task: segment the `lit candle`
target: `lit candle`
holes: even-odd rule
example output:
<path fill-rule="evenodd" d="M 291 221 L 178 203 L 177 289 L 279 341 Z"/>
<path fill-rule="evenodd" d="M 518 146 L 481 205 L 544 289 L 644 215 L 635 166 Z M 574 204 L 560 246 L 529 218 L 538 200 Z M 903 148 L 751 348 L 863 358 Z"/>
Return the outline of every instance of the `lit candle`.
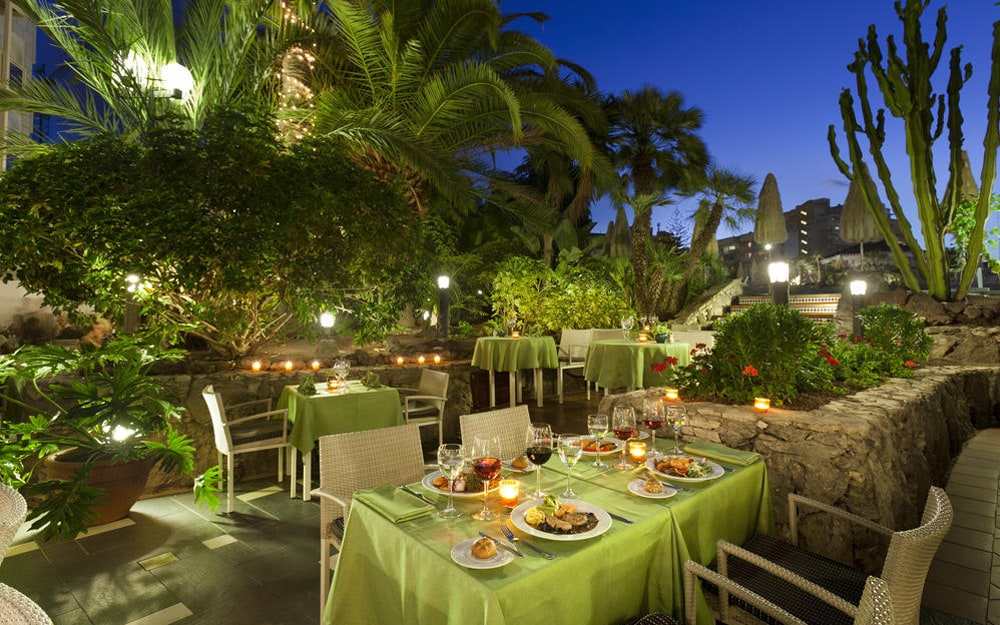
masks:
<path fill-rule="evenodd" d="M 648 324 L 644 324 L 642 330 L 648 334 L 651 330 L 651 326 Z"/>
<path fill-rule="evenodd" d="M 504 479 L 500 481 L 498 492 L 501 505 L 505 507 L 512 508 L 517 506 L 519 494 L 519 481 L 512 479 Z"/>
<path fill-rule="evenodd" d="M 644 343 L 648 341 L 648 336 L 646 332 L 640 332 L 638 336 L 638 340 L 640 343 Z"/>
<path fill-rule="evenodd" d="M 294 366 L 292 361 L 288 360 L 289 361 L 285 361 L 284 366 L 285 371 L 289 372 L 293 370 Z"/>
<path fill-rule="evenodd" d="M 665 388 L 665 400 L 669 402 L 675 402 L 679 401 L 679 394 L 678 389 L 674 388 Z"/>
<path fill-rule="evenodd" d="M 422 355 L 418 357 L 417 361 L 419 365 L 424 365 L 426 361 L 425 357 Z"/>
<path fill-rule="evenodd" d="M 317 371 L 320 369 L 321 365 L 320 361 L 316 360 L 315 360 L 311 362 L 311 367 L 313 371 Z"/>
<path fill-rule="evenodd" d="M 754 400 L 754 404 L 753 404 L 755 412 L 762 413 L 768 412 L 770 405 L 770 399 L 762 397 L 755 397 Z"/>
<path fill-rule="evenodd" d="M 396 359 L 396 364 L 400 366 L 402 366 L 404 363 L 404 359 L 402 356 L 398 356 Z"/>
<path fill-rule="evenodd" d="M 520 336 L 520 332 L 516 330 L 513 330 L 511 333 L 511 337 L 515 339 L 519 338 Z"/>
<path fill-rule="evenodd" d="M 436 364 L 440 364 L 442 360 L 441 356 L 439 354 L 435 354 L 433 358 L 434 363 Z"/>
<path fill-rule="evenodd" d="M 328 390 L 333 391 L 337 390 L 339 384 L 336 378 L 328 378 L 327 384 Z"/>
<path fill-rule="evenodd" d="M 262 363 L 259 361 L 253 361 L 251 365 L 251 368 L 253 372 L 260 372 L 262 367 Z"/>
<path fill-rule="evenodd" d="M 644 463 L 646 458 L 647 448 L 646 443 L 641 441 L 628 441 L 628 452 L 632 461 L 638 464 Z"/>

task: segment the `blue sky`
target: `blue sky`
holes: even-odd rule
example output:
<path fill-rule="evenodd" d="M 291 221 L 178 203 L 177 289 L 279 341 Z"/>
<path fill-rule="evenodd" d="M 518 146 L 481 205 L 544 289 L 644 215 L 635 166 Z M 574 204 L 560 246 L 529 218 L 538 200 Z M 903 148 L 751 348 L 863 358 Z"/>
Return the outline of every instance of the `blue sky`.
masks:
<path fill-rule="evenodd" d="M 870 23 L 875 23 L 884 48 L 885 35 L 894 34 L 901 41 L 902 27 L 889 0 L 617 0 L 501 0 L 503 12 L 542 11 L 552 18 L 540 30 L 524 19 L 516 26 L 541 40 L 560 57 L 577 62 L 594 74 L 602 91 L 618 93 L 650 83 L 668 91 L 681 91 L 687 105 L 700 108 L 706 115 L 702 135 L 718 165 L 752 175 L 760 184 L 768 172 L 775 173 L 785 211 L 809 199 L 828 197 L 834 205 L 844 202 L 847 184 L 832 162 L 826 138 L 828 124 L 841 125 L 838 102 L 841 89 L 854 86 L 853 76 L 845 69 Z M 972 62 L 975 74 L 963 91 L 966 145 L 977 179 L 982 160 L 992 23 L 1000 19 L 1000 8 L 991 0 L 954 0 L 948 4 L 947 49 L 963 44 L 963 62 Z M 902 126 L 889 124 L 891 154 L 886 150 L 898 187 L 910 177 L 901 141 Z M 933 40 L 936 12 L 944 3 L 933 0 L 924 15 L 924 40 Z M 666 224 L 674 210 L 689 215 L 693 201 L 656 210 L 652 222 Z M 613 217 L 613 210 L 606 200 L 593 212 L 600 232 Z M 947 170 L 939 169 L 939 189 L 943 191 Z M 944 78 L 946 60 L 938 70 Z"/>

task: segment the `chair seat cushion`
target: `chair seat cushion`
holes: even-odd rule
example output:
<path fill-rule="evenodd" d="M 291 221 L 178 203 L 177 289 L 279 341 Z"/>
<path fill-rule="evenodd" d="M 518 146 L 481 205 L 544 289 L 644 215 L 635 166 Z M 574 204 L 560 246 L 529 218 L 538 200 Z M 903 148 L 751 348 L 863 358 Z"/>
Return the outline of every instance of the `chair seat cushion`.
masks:
<path fill-rule="evenodd" d="M 338 541 L 342 542 L 345 530 L 345 521 L 344 517 L 338 517 L 331 522 L 329 526 L 329 532 L 331 536 L 335 537 Z"/>
<path fill-rule="evenodd" d="M 632 619 L 626 622 L 626 625 L 679 625 L 677 621 L 671 617 L 662 613 L 657 612 L 647 614 L 641 617 Z"/>
<path fill-rule="evenodd" d="M 814 553 L 803 550 L 789 543 L 770 536 L 754 536 L 742 547 L 809 580 L 854 605 L 859 603 L 868 574 Z M 781 606 L 789 612 L 809 623 L 839 624 L 850 625 L 854 622 L 852 618 L 812 595 L 738 558 L 730 556 L 728 573 L 732 580 Z M 757 610 L 745 607 L 749 611 L 765 622 L 776 622 Z M 733 603 L 744 605 L 734 598 Z"/>
<path fill-rule="evenodd" d="M 244 444 L 256 441 L 267 440 L 277 438 L 281 438 L 283 434 L 283 422 L 263 422 L 255 424 L 238 425 L 231 428 L 231 436 L 234 445 Z"/>

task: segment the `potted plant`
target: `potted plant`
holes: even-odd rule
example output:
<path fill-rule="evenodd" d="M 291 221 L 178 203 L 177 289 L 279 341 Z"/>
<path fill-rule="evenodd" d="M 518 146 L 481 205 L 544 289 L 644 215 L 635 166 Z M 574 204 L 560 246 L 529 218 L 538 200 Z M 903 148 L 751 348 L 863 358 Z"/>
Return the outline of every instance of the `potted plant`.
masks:
<path fill-rule="evenodd" d="M 99 347 L 83 342 L 78 350 L 52 345 L 24 347 L 0 359 L 0 384 L 5 384 L 2 396 L 8 405 L 0 430 L 4 444 L 0 452 L 0 480 L 39 500 L 28 515 L 32 530 L 40 529 L 43 540 L 73 536 L 90 526 L 121 518 L 142 493 L 151 467 L 158 465 L 165 471 L 193 475 L 194 451 L 191 439 L 173 428 L 182 413 L 164 384 L 148 371 L 156 362 L 180 360 L 185 352 L 177 349 L 162 350 L 145 343 L 141 338 L 122 337 Z M 195 479 L 195 498 L 214 508 L 217 504 L 218 466 Z M 122 484 L 112 481 L 122 471 L 130 472 Z M 118 495 L 126 498 L 123 504 L 115 501 Z"/>

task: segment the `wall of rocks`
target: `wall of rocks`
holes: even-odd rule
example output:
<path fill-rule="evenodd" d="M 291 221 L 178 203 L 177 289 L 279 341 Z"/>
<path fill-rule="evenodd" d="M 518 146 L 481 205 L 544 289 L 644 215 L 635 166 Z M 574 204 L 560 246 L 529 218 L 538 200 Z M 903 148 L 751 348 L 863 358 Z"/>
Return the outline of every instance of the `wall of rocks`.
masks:
<path fill-rule="evenodd" d="M 767 466 L 779 532 L 787 532 L 787 493 L 794 492 L 827 502 L 892 528 L 905 529 L 918 525 L 929 486 L 945 484 L 951 464 L 976 429 L 1000 425 L 1000 367 L 942 366 L 918 370 L 912 379 L 896 379 L 887 384 L 839 399 L 808 413 L 773 408 L 767 414 L 756 414 L 751 407 L 687 402 L 688 422 L 682 433 L 685 440 L 703 439 L 759 453 Z M 831 523 L 826 515 L 815 514 L 800 518 L 800 534 L 806 546 L 838 560 L 872 568 L 884 552 L 885 544 L 870 532 L 842 523 Z M 599 410 L 609 414 L 616 405 L 630 405 L 641 411 L 643 399 L 659 391 L 653 389 L 605 397 Z"/>

